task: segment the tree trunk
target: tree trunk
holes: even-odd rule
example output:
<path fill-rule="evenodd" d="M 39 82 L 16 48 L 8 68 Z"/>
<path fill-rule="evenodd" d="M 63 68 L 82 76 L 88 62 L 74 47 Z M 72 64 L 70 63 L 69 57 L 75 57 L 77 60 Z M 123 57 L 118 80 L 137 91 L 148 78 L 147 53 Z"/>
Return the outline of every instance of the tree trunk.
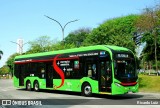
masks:
<path fill-rule="evenodd" d="M 158 77 L 158 73 L 157 60 L 157 37 L 156 39 L 157 35 L 157 31 L 155 31 L 155 43 L 154 41 L 155 45 L 155 59 L 156 71 Z"/>

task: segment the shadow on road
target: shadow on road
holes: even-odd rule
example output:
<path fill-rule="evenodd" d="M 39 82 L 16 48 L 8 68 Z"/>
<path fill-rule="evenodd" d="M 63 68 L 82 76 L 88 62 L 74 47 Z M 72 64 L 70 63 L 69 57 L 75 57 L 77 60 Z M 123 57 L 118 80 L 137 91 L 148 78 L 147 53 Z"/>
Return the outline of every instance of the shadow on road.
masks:
<path fill-rule="evenodd" d="M 131 99 L 136 99 L 141 98 L 144 96 L 140 94 L 135 94 L 131 93 L 133 94 L 129 94 L 117 95 L 106 95 L 94 94 L 93 96 L 106 99 L 120 100 L 123 100 L 128 99 L 126 100 Z"/>
<path fill-rule="evenodd" d="M 129 94 L 131 93 L 127 94 L 119 95 L 112 95 L 98 94 L 92 94 L 92 97 L 97 98 L 105 99 L 120 100 L 124 100 L 127 99 L 125 100 L 132 99 L 136 99 L 144 97 L 144 96 L 140 94 L 133 93 Z M 68 95 L 81 96 L 81 93 L 77 92 L 65 91 L 51 90 L 46 90 L 42 89 L 38 92 L 47 93 L 61 94 Z M 19 90 L 26 91 L 26 89 L 16 89 Z M 35 92 L 33 90 L 30 92 Z"/>

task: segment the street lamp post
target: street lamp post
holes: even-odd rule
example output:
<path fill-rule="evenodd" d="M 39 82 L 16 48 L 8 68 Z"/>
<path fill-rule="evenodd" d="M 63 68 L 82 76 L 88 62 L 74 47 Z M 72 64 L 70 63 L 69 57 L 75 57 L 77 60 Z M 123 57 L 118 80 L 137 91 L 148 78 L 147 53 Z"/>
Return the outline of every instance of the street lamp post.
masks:
<path fill-rule="evenodd" d="M 19 54 L 23 54 L 23 46 L 28 43 L 29 42 L 27 42 L 23 44 L 18 44 L 17 42 L 11 41 L 10 42 L 18 45 L 20 49 Z"/>
<path fill-rule="evenodd" d="M 61 28 L 62 32 L 62 37 L 64 42 L 64 32 L 65 28 L 68 24 L 73 22 L 78 21 L 78 19 L 67 22 L 63 27 L 61 24 L 61 23 L 54 19 L 48 16 L 44 15 L 46 17 L 58 23 Z"/>

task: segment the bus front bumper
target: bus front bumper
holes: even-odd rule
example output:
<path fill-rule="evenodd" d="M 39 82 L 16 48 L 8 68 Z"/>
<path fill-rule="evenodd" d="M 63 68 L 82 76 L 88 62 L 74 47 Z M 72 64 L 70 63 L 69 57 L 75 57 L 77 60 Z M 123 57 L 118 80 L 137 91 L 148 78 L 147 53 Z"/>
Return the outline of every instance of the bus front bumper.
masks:
<path fill-rule="evenodd" d="M 130 93 L 134 93 L 138 92 L 138 90 L 139 84 L 137 83 L 136 85 L 132 86 L 123 86 L 117 83 L 112 83 L 112 95 L 124 94 L 128 93 L 132 92 Z"/>

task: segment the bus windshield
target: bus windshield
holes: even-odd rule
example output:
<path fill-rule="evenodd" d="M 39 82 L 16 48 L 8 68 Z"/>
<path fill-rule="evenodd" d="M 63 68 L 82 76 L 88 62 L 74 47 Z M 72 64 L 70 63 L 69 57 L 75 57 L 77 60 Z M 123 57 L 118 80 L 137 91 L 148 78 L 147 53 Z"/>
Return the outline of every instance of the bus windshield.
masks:
<path fill-rule="evenodd" d="M 137 78 L 136 65 L 136 63 L 133 55 L 131 54 L 116 54 L 116 58 L 114 62 L 115 75 L 115 79 L 116 78 L 121 81 L 125 81 L 124 80 L 126 81 L 126 79 L 133 79 Z"/>

